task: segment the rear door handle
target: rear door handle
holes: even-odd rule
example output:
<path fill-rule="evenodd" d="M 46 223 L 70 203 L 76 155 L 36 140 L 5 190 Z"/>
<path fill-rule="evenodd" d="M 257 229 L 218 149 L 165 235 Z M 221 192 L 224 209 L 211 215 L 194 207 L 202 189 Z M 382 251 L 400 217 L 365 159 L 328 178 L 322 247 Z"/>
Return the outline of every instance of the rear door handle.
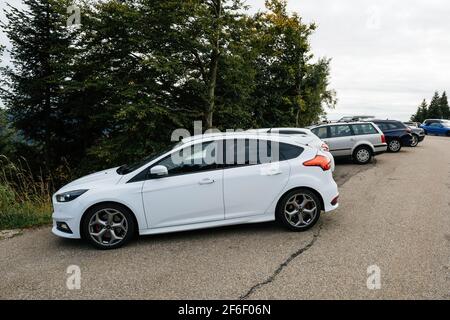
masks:
<path fill-rule="evenodd" d="M 206 179 L 202 179 L 199 183 L 201 185 L 207 185 L 215 183 L 215 180 L 208 178 L 204 178 Z"/>

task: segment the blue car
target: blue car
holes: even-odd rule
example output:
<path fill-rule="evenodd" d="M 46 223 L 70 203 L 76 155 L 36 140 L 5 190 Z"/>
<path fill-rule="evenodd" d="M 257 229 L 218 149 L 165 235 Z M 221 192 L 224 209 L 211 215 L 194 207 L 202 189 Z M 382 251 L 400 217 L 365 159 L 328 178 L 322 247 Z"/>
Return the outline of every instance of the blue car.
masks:
<path fill-rule="evenodd" d="M 425 130 L 425 134 L 430 134 L 439 135 L 450 136 L 450 120 L 433 119 L 429 119 L 424 121 L 424 123 L 419 127 Z"/>

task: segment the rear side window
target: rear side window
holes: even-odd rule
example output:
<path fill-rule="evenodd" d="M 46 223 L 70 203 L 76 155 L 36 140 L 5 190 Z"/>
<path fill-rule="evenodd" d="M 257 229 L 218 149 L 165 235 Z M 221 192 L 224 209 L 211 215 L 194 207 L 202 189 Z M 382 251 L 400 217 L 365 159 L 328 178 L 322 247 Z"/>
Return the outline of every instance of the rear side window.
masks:
<path fill-rule="evenodd" d="M 372 124 L 368 123 L 366 124 L 358 124 L 352 125 L 353 130 L 355 135 L 363 135 L 378 134 L 378 131 L 374 128 Z"/>
<path fill-rule="evenodd" d="M 226 168 L 245 166 L 257 165 L 281 161 L 294 159 L 300 156 L 304 150 L 302 147 L 273 141 L 249 139 L 238 139 L 236 140 L 227 140 L 225 144 L 225 155 L 224 159 Z"/>
<path fill-rule="evenodd" d="M 328 135 L 328 131 L 327 127 L 318 127 L 320 128 L 315 128 L 311 130 L 313 133 L 321 139 L 326 139 Z"/>
<path fill-rule="evenodd" d="M 302 147 L 288 144 L 284 143 L 280 143 L 279 145 L 280 155 L 280 159 L 285 160 L 290 160 L 294 159 L 298 157 L 302 154 L 304 150 Z"/>
<path fill-rule="evenodd" d="M 340 125 L 336 126 L 330 126 L 330 137 L 333 138 L 341 137 L 352 136 L 352 131 L 349 125 Z"/>

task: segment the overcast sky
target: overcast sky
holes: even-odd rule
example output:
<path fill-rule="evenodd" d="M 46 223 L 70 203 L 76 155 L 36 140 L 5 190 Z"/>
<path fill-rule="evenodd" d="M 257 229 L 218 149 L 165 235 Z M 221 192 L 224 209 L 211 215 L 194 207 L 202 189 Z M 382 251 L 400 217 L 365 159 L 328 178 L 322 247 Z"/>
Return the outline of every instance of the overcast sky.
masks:
<path fill-rule="evenodd" d="M 319 27 L 311 39 L 313 52 L 318 57 L 332 57 L 331 70 L 331 87 L 336 90 L 339 101 L 336 109 L 329 111 L 329 119 L 335 119 L 345 115 L 366 114 L 384 118 L 407 120 L 424 97 L 430 99 L 435 90 L 450 90 L 450 2 L 446 0 L 289 0 L 288 10 L 298 12 L 306 22 L 315 22 Z M 264 0 L 247 0 L 252 12 L 264 8 Z M 19 4 L 21 0 L 5 0 L 10 4 Z M 7 39 L 0 34 L 0 43 L 7 44 Z M 0 9 L 5 8 L 5 1 L 0 0 Z M 5 17 L 0 13 L 0 20 Z"/>

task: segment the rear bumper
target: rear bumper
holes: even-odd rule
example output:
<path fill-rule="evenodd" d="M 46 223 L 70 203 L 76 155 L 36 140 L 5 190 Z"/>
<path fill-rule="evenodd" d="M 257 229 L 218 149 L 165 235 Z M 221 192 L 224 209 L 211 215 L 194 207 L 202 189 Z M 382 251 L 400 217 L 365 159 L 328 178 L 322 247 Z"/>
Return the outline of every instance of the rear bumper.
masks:
<path fill-rule="evenodd" d="M 387 152 L 387 143 L 383 143 L 385 144 L 375 145 L 374 148 L 374 155 L 379 155 L 384 153 Z"/>

